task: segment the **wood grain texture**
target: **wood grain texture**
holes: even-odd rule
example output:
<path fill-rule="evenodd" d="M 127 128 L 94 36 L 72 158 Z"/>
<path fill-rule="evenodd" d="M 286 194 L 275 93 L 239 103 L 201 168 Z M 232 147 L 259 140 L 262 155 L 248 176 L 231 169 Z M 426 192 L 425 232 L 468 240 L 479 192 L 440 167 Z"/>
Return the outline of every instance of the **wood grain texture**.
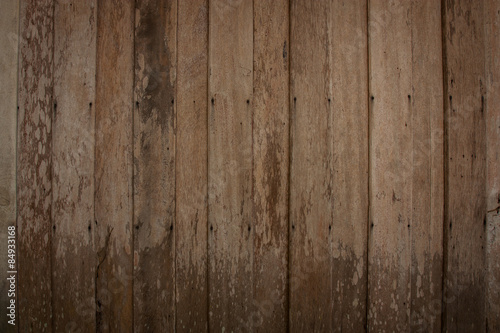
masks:
<path fill-rule="evenodd" d="M 440 1 L 424 0 L 426 1 L 413 1 L 411 5 L 411 43 L 412 47 L 411 90 L 411 104 L 412 156 L 410 161 L 412 169 L 410 240 L 411 244 L 411 280 L 410 329 L 416 331 L 441 332 L 442 266 L 443 214 L 444 197 L 443 152 L 443 96 L 441 10 Z"/>
<path fill-rule="evenodd" d="M 176 178 L 176 308 L 176 330 L 182 332 L 186 331 L 199 332 L 208 330 L 207 221 L 207 147 L 208 131 L 207 124 L 208 96 L 208 0 L 198 0 L 196 1 L 178 1 L 178 30 L 177 97 Z"/>
<path fill-rule="evenodd" d="M 17 201 L 18 213 L 17 222 L 18 244 L 18 297 L 19 331 L 52 332 L 52 312 L 51 251 L 52 229 L 51 221 L 52 201 L 52 159 L 53 65 L 54 40 L 53 31 L 53 9 L 54 4 L 52 0 L 38 1 L 21 1 L 20 10 L 19 62 L 18 119 L 17 184 Z"/>
<path fill-rule="evenodd" d="M 328 16 L 331 9 L 329 1 L 292 1 L 290 12 L 291 29 L 290 34 L 290 106 L 291 110 L 290 167 L 290 282 L 290 330 L 294 332 L 333 331 L 333 324 L 331 317 L 333 307 L 331 300 L 333 293 L 333 283 L 331 267 L 331 253 L 330 228 L 332 224 L 334 212 L 333 173 L 333 136 L 332 121 L 333 113 L 328 101 L 330 91 L 331 77 L 325 74 L 330 70 L 329 55 Z"/>
<path fill-rule="evenodd" d="M 252 301 L 254 227 L 252 223 L 252 132 L 253 32 L 253 5 L 251 0 L 214 0 L 209 3 L 209 71 L 208 152 L 209 233 L 208 237 L 209 257 L 209 329 L 215 331 L 233 331 L 252 330 L 253 320 L 248 316 Z"/>
<path fill-rule="evenodd" d="M 133 215 L 132 180 L 133 168 L 132 164 L 133 144 L 132 130 L 133 126 L 134 48 L 134 1 L 100 0 L 98 4 L 97 26 L 98 30 L 97 47 L 96 83 L 95 191 L 95 235 L 97 258 L 97 264 L 95 280 L 96 300 L 96 331 L 112 331 L 129 332 L 133 330 L 133 240 L 132 219 Z"/>
<path fill-rule="evenodd" d="M 94 127 L 95 115 L 94 108 L 95 86 L 96 42 L 96 5 L 95 1 L 75 2 L 60 1 L 55 3 L 54 20 L 54 104 L 58 104 L 53 116 L 52 145 L 52 189 L 53 193 L 52 206 L 52 217 L 54 229 L 52 235 L 53 283 L 52 287 L 53 307 L 53 331 L 73 331 L 78 328 L 84 331 L 95 331 L 95 275 L 96 261 L 93 230 L 94 212 Z"/>
<path fill-rule="evenodd" d="M 136 1 L 135 42 L 135 99 L 134 122 L 134 250 L 134 327 L 136 331 L 173 331 L 175 326 L 175 235 L 175 107 L 176 51 L 177 2 L 172 0 L 158 1 Z"/>
<path fill-rule="evenodd" d="M 9 248 L 13 249 L 10 245 L 16 245 L 8 241 L 8 226 L 16 226 L 16 136 L 18 76 L 18 40 L 19 18 L 19 1 L 11 1 L 2 4 L 2 10 L 0 14 L 0 45 L 3 45 L 0 55 L 0 98 L 2 102 L 0 106 L 0 154 L 0 270 L 0 308 L 5 309 L 11 304 L 9 295 L 10 283 L 7 279 L 10 275 L 8 262 Z M 0 322 L 0 332 L 17 332 L 17 326 L 12 326 L 8 324 L 9 317 L 5 316 Z"/>
<path fill-rule="evenodd" d="M 484 3 L 485 25 L 486 79 L 486 111 L 487 169 L 486 204 L 487 208 L 487 245 L 486 250 L 488 275 L 486 316 L 487 320 L 487 329 L 492 332 L 500 331 L 500 209 L 500 90 L 500 0 L 489 0 Z"/>
<path fill-rule="evenodd" d="M 381 0 L 373 0 L 369 6 L 369 43 L 370 65 L 369 78 L 370 92 L 370 193 L 369 270 L 369 299 L 368 328 L 374 331 L 408 331 L 410 327 L 409 323 L 411 294 L 411 229 L 412 219 L 413 129 L 411 110 L 412 74 L 411 1 L 390 2 Z"/>
<path fill-rule="evenodd" d="M 252 321 L 253 332 L 279 332 L 286 331 L 288 324 L 288 196 L 289 146 L 289 32 L 288 1 L 283 0 L 270 2 L 261 0 L 255 0 L 253 13 L 254 35 L 253 63 L 254 69 L 253 98 L 253 166 L 252 170 L 254 238 L 253 287 L 253 299 L 248 315 Z"/>
<path fill-rule="evenodd" d="M 446 1 L 443 10 L 443 28 L 446 63 L 445 72 L 445 122 L 446 126 L 445 141 L 445 210 L 444 229 L 445 233 L 444 294 L 443 330 L 450 332 L 485 331 L 485 256 L 486 202 L 485 198 L 486 180 L 486 137 L 484 96 L 486 92 L 483 5 L 483 1 Z"/>
<path fill-rule="evenodd" d="M 329 124 L 331 132 L 328 139 L 332 141 L 332 149 L 327 152 L 331 159 L 332 168 L 333 216 L 328 232 L 331 245 L 331 267 L 333 315 L 331 319 L 333 323 L 333 332 L 360 332 L 366 328 L 367 258 L 368 192 L 368 78 L 367 29 L 367 2 L 363 0 L 336 0 L 331 3 L 328 20 L 328 65 L 324 74 L 328 79 L 327 95 L 328 99 L 328 109 L 330 113 Z"/>

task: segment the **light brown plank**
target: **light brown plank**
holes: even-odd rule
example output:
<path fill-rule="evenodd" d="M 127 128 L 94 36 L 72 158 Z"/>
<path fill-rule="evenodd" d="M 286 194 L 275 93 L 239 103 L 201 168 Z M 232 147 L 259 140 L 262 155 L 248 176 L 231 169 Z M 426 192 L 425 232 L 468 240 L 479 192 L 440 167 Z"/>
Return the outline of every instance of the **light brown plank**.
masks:
<path fill-rule="evenodd" d="M 254 297 L 248 315 L 252 322 L 253 330 L 257 332 L 285 332 L 288 326 L 288 194 L 289 148 L 289 16 L 288 0 L 272 1 L 254 0 L 254 42 L 253 57 L 254 61 L 253 142 L 253 187 L 254 255 L 253 269 L 254 273 L 253 290 Z"/>
<path fill-rule="evenodd" d="M 488 270 L 487 276 L 488 280 L 487 293 L 488 297 L 486 310 L 487 322 L 487 329 L 492 332 L 500 331 L 500 209 L 500 90 L 500 0 L 489 0 L 484 3 L 485 22 L 486 82 L 486 110 L 487 170 L 486 204 L 487 208 L 487 245 L 486 250 Z"/>
<path fill-rule="evenodd" d="M 53 53 L 54 49 L 53 28 L 53 8 L 54 4 L 52 0 L 38 1 L 21 1 L 20 10 L 19 64 L 18 117 L 17 198 L 18 218 L 17 223 L 19 272 L 18 279 L 19 331 L 52 332 L 51 251 L 52 229 L 51 223 L 52 197 L 51 175 L 52 167 L 52 151 L 53 73 Z"/>
<path fill-rule="evenodd" d="M 371 331 L 407 331 L 411 328 L 409 324 L 411 290 L 410 285 L 412 204 L 413 140 L 413 128 L 411 111 L 412 75 L 411 1 L 390 2 L 383 0 L 375 0 L 369 2 L 369 41 L 370 69 L 369 73 L 370 91 L 370 187 L 369 271 L 368 326 Z"/>
<path fill-rule="evenodd" d="M 411 102 L 412 142 L 412 177 L 411 202 L 412 208 L 410 228 L 411 256 L 411 286 L 410 329 L 416 331 L 441 332 L 442 265 L 443 203 L 444 180 L 443 169 L 443 92 L 442 57 L 441 4 L 438 0 L 412 1 L 411 10 L 412 66 L 411 70 L 412 90 L 409 98 Z"/>
<path fill-rule="evenodd" d="M 55 3 L 54 22 L 55 37 L 54 52 L 54 103 L 58 105 L 53 117 L 52 152 L 52 186 L 53 190 L 52 211 L 53 227 L 52 242 L 53 278 L 52 291 L 53 303 L 53 330 L 58 331 L 73 331 L 78 328 L 87 331 L 95 331 L 95 271 L 96 263 L 93 228 L 94 212 L 94 114 L 96 47 L 96 1 L 77 2 L 61 1 Z"/>
<path fill-rule="evenodd" d="M 367 2 L 363 0 L 337 0 L 332 2 L 328 20 L 328 69 L 325 74 L 328 78 L 328 91 L 331 133 L 330 138 L 333 142 L 332 150 L 327 153 L 331 154 L 333 190 L 333 219 L 329 231 L 331 246 L 332 302 L 333 309 L 332 324 L 334 332 L 359 332 L 364 330 L 366 326 L 367 258 L 368 194 L 368 88 L 367 21 Z"/>
<path fill-rule="evenodd" d="M 177 2 L 172 0 L 156 1 L 136 1 L 135 42 L 135 98 L 134 121 L 134 275 L 134 327 L 136 331 L 173 331 L 175 320 L 174 302 L 175 284 L 175 232 L 174 228 L 175 216 L 175 110 L 176 48 Z"/>
<path fill-rule="evenodd" d="M 486 203 L 485 199 L 486 177 L 486 148 L 484 100 L 485 88 L 485 70 L 483 1 L 447 1 L 443 10 L 443 28 L 446 63 L 445 72 L 445 163 L 446 172 L 445 187 L 444 249 L 445 253 L 444 274 L 445 288 L 443 292 L 444 308 L 443 330 L 450 332 L 475 331 L 485 331 L 485 253 Z"/>
<path fill-rule="evenodd" d="M 207 263 L 207 154 L 208 62 L 208 0 L 198 0 L 196 1 L 178 1 L 178 40 L 177 99 L 176 178 L 176 330 L 182 332 L 186 331 L 197 332 L 208 331 L 208 286 Z"/>
<path fill-rule="evenodd" d="M 95 280 L 96 298 L 96 331 L 111 331 L 130 332 L 133 328 L 133 239 L 132 220 L 133 214 L 132 191 L 133 116 L 134 54 L 134 1 L 102 0 L 98 2 L 97 26 L 98 30 L 97 47 L 96 83 L 95 156 L 95 230 L 97 257 L 97 264 Z"/>
<path fill-rule="evenodd" d="M 331 9 L 329 1 L 292 1 L 290 12 L 291 29 L 290 34 L 290 109 L 291 114 L 290 163 L 290 278 L 290 331 L 296 332 L 333 331 L 333 323 L 331 316 L 333 309 L 332 297 L 334 288 L 332 279 L 330 226 L 332 226 L 334 211 L 333 175 L 334 171 L 333 156 L 333 136 L 331 103 L 328 102 L 331 82 L 329 56 L 328 16 Z"/>
<path fill-rule="evenodd" d="M 19 1 L 12 1 L 2 4 L 0 15 L 0 44 L 4 46 L 0 52 L 0 97 L 2 101 L 0 107 L 0 152 L 0 198 L 0 306 L 3 310 L 11 306 L 11 299 L 17 300 L 10 287 L 10 281 L 6 279 L 11 277 L 10 270 L 17 270 L 17 265 L 11 268 L 8 261 L 13 258 L 9 250 L 17 251 L 17 246 L 12 238 L 8 238 L 9 234 L 8 228 L 16 226 L 16 138 L 18 71 L 18 40 L 19 18 Z M 16 332 L 18 327 L 8 323 L 13 319 L 10 315 L 10 310 L 6 310 L 4 317 L 0 322 L 0 332 Z M 18 261 L 18 257 L 14 255 L 14 260 Z M 17 318 L 13 322 L 18 325 Z"/>
<path fill-rule="evenodd" d="M 209 250 L 209 329 L 215 331 L 231 331 L 252 330 L 253 320 L 248 316 L 252 301 L 253 237 L 251 189 L 252 155 L 252 124 L 253 32 L 253 5 L 251 0 L 214 0 L 209 3 L 209 69 L 208 152 L 209 232 L 208 236 Z"/>

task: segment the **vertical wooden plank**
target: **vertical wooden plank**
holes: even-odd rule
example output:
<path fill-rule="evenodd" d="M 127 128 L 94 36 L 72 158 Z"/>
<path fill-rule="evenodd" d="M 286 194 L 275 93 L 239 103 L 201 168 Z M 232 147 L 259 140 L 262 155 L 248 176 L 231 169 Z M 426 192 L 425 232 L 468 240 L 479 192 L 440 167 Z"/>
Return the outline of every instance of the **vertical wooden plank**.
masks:
<path fill-rule="evenodd" d="M 214 0 L 209 3 L 209 117 L 208 121 L 209 131 L 208 137 L 209 229 L 209 329 L 215 331 L 231 331 L 252 330 L 252 322 L 248 315 L 252 300 L 253 236 L 251 192 L 252 152 L 252 114 L 253 50 L 253 4 L 251 0 Z"/>
<path fill-rule="evenodd" d="M 53 330 L 58 331 L 72 331 L 79 328 L 85 331 L 95 331 L 95 273 L 96 261 L 94 249 L 93 225 L 94 215 L 94 120 L 96 31 L 96 5 L 94 1 L 79 2 L 59 1 L 55 3 L 54 26 L 54 105 L 58 105 L 53 115 L 52 148 L 52 184 L 53 196 L 52 217 L 53 221 L 52 248 L 53 272 Z"/>
<path fill-rule="evenodd" d="M 270 2 L 261 0 L 254 0 L 254 37 L 253 62 L 254 66 L 253 139 L 253 170 L 252 168 L 254 239 L 254 258 L 253 269 L 254 273 L 253 290 L 254 298 L 248 314 L 253 326 L 254 331 L 273 332 L 282 332 L 287 330 L 288 324 L 288 190 L 289 152 L 289 25 L 289 3 L 284 0 Z"/>
<path fill-rule="evenodd" d="M 290 330 L 296 332 L 333 331 L 331 316 L 333 309 L 332 299 L 333 287 L 329 230 L 333 219 L 333 144 L 332 113 L 329 106 L 330 80 L 331 69 L 328 59 L 330 49 L 328 33 L 328 16 L 331 9 L 329 1 L 293 1 L 291 5 L 290 18 L 291 23 L 290 38 L 290 99 L 291 117 L 290 160 L 290 270 Z"/>
<path fill-rule="evenodd" d="M 411 287 L 410 328 L 416 331 L 441 332 L 442 267 L 443 201 L 444 179 L 443 170 L 443 93 L 442 56 L 441 5 L 439 1 L 421 0 L 411 2 L 411 25 L 412 65 L 411 70 L 412 86 L 409 98 L 411 105 L 412 156 L 410 162 L 412 166 L 412 183 L 411 202 L 412 208 L 410 228 L 411 256 Z"/>
<path fill-rule="evenodd" d="M 19 313 L 19 331 L 52 332 L 51 281 L 51 223 L 52 195 L 51 178 L 52 162 L 51 158 L 52 150 L 53 65 L 53 4 L 52 0 L 45 1 L 22 1 L 20 8 L 20 39 L 18 104 L 19 108 L 18 121 L 17 197 L 18 217 L 17 224 L 19 271 L 18 281 Z"/>
<path fill-rule="evenodd" d="M 487 330 L 492 332 L 500 331 L 500 208 L 500 92 L 500 0 L 490 0 L 485 2 L 484 8 L 486 31 L 485 41 L 486 63 L 486 111 L 487 171 L 486 205 L 487 209 L 487 262 L 488 280 L 487 293 L 488 297 L 486 310 L 487 318 Z"/>
<path fill-rule="evenodd" d="M 176 169 L 176 308 L 176 330 L 181 332 L 186 331 L 200 332 L 208 330 L 208 286 L 207 263 L 207 141 L 208 79 L 208 0 L 178 1 L 178 29 L 177 106 Z"/>
<path fill-rule="evenodd" d="M 16 142 L 17 114 L 16 110 L 17 100 L 18 40 L 19 18 L 19 1 L 13 1 L 3 4 L 0 14 L 0 44 L 4 46 L 0 52 L 0 97 L 2 101 L 0 105 L 0 146 L 0 183 L 0 288 L 0 308 L 5 309 L 11 306 L 10 299 L 17 299 L 10 295 L 10 280 L 6 280 L 12 276 L 7 272 L 17 269 L 17 265 L 12 270 L 8 263 L 9 258 L 8 253 L 9 249 L 17 250 L 17 245 L 8 239 L 8 228 L 16 225 Z M 0 322 L 0 332 L 12 332 L 17 330 L 17 326 L 12 326 L 7 322 L 13 319 L 8 316 L 10 309 Z M 15 319 L 14 324 L 19 324 Z M 16 255 L 14 260 L 18 260 Z"/>
<path fill-rule="evenodd" d="M 136 331 L 174 331 L 175 263 L 174 225 L 175 219 L 175 112 L 176 48 L 177 3 L 173 0 L 155 1 L 136 1 L 135 46 L 135 100 L 134 123 L 134 274 L 134 326 Z"/>
<path fill-rule="evenodd" d="M 368 192 L 368 86 L 367 25 L 367 1 L 363 0 L 350 1 L 336 0 L 332 4 L 328 19 L 328 54 L 329 68 L 324 75 L 328 75 L 327 99 L 330 114 L 331 138 L 333 142 L 332 150 L 327 153 L 331 155 L 333 189 L 333 219 L 328 227 L 331 249 L 332 298 L 333 306 L 332 327 L 335 332 L 359 332 L 365 330 L 366 324 L 367 262 Z"/>
<path fill-rule="evenodd" d="M 412 195 L 413 140 L 410 96 L 412 92 L 411 80 L 412 74 L 411 1 L 390 2 L 383 0 L 372 0 L 369 5 L 369 43 L 370 65 L 369 77 L 370 91 L 370 209 L 369 244 L 369 301 L 368 326 L 371 331 L 409 331 L 410 287 Z"/>
<path fill-rule="evenodd" d="M 486 147 L 484 103 L 485 85 L 484 69 L 485 71 L 483 1 L 457 1 L 445 1 L 444 8 L 444 39 L 446 62 L 445 81 L 445 164 L 446 171 L 445 190 L 445 250 L 444 276 L 445 288 L 443 297 L 444 303 L 444 332 L 485 331 L 485 282 L 484 278 L 485 254 L 486 203 L 485 198 L 486 178 Z"/>
<path fill-rule="evenodd" d="M 98 2 L 97 26 L 98 30 L 97 46 L 96 107 L 95 132 L 95 232 L 97 251 L 97 264 L 95 280 L 96 298 L 96 331 L 110 331 L 130 332 L 133 328 L 133 263 L 132 253 L 133 241 L 132 218 L 133 214 L 132 191 L 133 110 L 134 44 L 134 1 L 102 0 Z"/>

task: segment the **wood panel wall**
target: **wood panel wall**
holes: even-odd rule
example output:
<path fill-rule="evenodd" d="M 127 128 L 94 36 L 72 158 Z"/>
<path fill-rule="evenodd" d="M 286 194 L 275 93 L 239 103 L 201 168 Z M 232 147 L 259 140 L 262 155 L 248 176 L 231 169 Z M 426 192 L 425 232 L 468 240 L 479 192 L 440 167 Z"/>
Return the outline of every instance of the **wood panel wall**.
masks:
<path fill-rule="evenodd" d="M 130 332 L 210 331 L 259 332 L 306 332 L 339 331 L 492 332 L 500 330 L 500 211 L 500 57 L 500 0 L 429 0 L 277 0 L 125 0 L 21 0 L 1 11 L 2 71 L 0 208 L 3 257 L 7 226 L 17 223 L 18 261 L 18 324 L 13 331 Z M 0 304 L 7 304 L 4 282 Z M 2 281 L 7 274 L 2 262 Z"/>

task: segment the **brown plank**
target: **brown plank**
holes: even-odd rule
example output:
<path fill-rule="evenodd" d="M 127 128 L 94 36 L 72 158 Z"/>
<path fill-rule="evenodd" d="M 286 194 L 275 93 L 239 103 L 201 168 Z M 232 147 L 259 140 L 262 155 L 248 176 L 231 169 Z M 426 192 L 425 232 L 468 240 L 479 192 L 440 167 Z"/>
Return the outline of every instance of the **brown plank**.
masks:
<path fill-rule="evenodd" d="M 209 75 L 208 146 L 208 196 L 209 207 L 208 214 L 209 232 L 208 236 L 209 258 L 209 329 L 215 331 L 231 331 L 252 330 L 253 321 L 248 316 L 252 300 L 252 273 L 253 235 L 251 194 L 252 150 L 252 123 L 253 31 L 253 5 L 251 0 L 228 1 L 224 0 L 214 0 L 209 3 Z"/>
<path fill-rule="evenodd" d="M 195 1 L 178 1 L 178 30 L 177 98 L 176 175 L 176 312 L 176 330 L 182 332 L 186 331 L 199 332 L 208 331 L 208 289 L 207 256 L 207 139 L 208 47 L 208 0 L 199 0 Z"/>
<path fill-rule="evenodd" d="M 367 2 L 363 0 L 337 0 L 332 2 L 328 20 L 328 69 L 325 74 L 328 78 L 329 85 L 327 91 L 329 100 L 328 104 L 330 115 L 330 129 L 329 140 L 333 140 L 333 145 L 328 153 L 331 157 L 333 190 L 333 220 L 328 231 L 331 244 L 332 301 L 333 305 L 332 325 L 335 332 L 359 332 L 364 330 L 366 326 L 367 258 L 368 192 L 368 101 L 367 10 Z"/>
<path fill-rule="evenodd" d="M 17 201 L 18 215 L 17 225 L 19 272 L 18 279 L 19 331 L 52 332 L 51 283 L 51 251 L 52 229 L 51 223 L 52 197 L 51 175 L 52 165 L 52 145 L 53 79 L 53 53 L 54 49 L 53 28 L 53 8 L 54 4 L 52 0 L 38 1 L 21 1 L 20 10 L 19 64 L 18 115 Z"/>
<path fill-rule="evenodd" d="M 12 1 L 3 4 L 0 14 L 0 44 L 4 46 L 0 52 L 0 98 L 2 102 L 0 106 L 0 151 L 0 197 L 0 296 L 0 308 L 5 309 L 11 306 L 11 299 L 17 300 L 11 289 L 11 282 L 6 278 L 11 278 L 9 271 L 16 270 L 17 266 L 9 267 L 11 258 L 9 251 L 17 251 L 15 239 L 9 238 L 9 228 L 15 227 L 16 223 L 16 140 L 17 116 L 18 58 L 19 1 Z M 18 326 L 11 325 L 10 323 L 18 324 L 15 317 L 10 317 L 10 308 L 0 322 L 0 332 L 16 332 Z M 14 256 L 15 261 L 19 259 Z"/>
<path fill-rule="evenodd" d="M 174 331 L 175 259 L 174 229 L 175 215 L 175 112 L 176 46 L 177 2 L 172 0 L 154 1 L 145 0 L 136 2 L 135 41 L 135 99 L 134 122 L 134 249 L 134 327 L 136 331 Z"/>
<path fill-rule="evenodd" d="M 383 0 L 376 0 L 369 3 L 369 46 L 370 66 L 369 73 L 370 95 L 370 195 L 369 264 L 369 281 L 368 328 L 374 331 L 409 331 L 410 299 L 411 230 L 412 218 L 413 127 L 411 111 L 412 77 L 411 1 L 390 2 Z"/>
<path fill-rule="evenodd" d="M 288 0 L 271 1 L 255 0 L 254 5 L 254 37 L 253 62 L 254 66 L 253 101 L 253 166 L 252 170 L 254 238 L 253 287 L 253 299 L 248 316 L 255 332 L 285 332 L 288 326 L 288 199 L 289 143 L 289 16 Z"/>
<path fill-rule="evenodd" d="M 451 332 L 474 331 L 485 331 L 485 251 L 486 203 L 485 198 L 486 178 L 486 148 L 484 100 L 485 88 L 485 63 L 483 5 L 483 1 L 447 1 L 443 9 L 443 39 L 446 61 L 444 86 L 446 131 L 445 136 L 445 184 L 444 253 L 445 257 L 444 270 L 444 295 L 443 330 Z"/>
<path fill-rule="evenodd" d="M 291 114 L 290 163 L 290 278 L 290 331 L 296 332 L 333 331 L 333 323 L 331 316 L 333 309 L 332 299 L 333 285 L 331 265 L 331 250 L 330 227 L 333 221 L 334 210 L 333 175 L 333 146 L 332 111 L 328 101 L 331 81 L 329 55 L 328 17 L 331 9 L 329 1 L 292 1 L 290 11 L 290 109 Z"/>
<path fill-rule="evenodd" d="M 53 330 L 58 331 L 73 331 L 78 328 L 87 331 L 95 331 L 95 275 L 96 259 L 94 249 L 93 221 L 94 217 L 94 120 L 96 34 L 96 1 L 76 2 L 68 2 L 62 1 L 55 4 L 54 21 L 54 103 L 58 105 L 53 117 L 52 152 L 52 188 L 53 192 L 52 207 L 52 216 L 54 229 L 52 235 L 52 259 L 54 263 L 53 268 L 52 302 L 54 310 L 53 317 Z"/>
<path fill-rule="evenodd" d="M 133 240 L 132 219 L 133 215 L 132 190 L 133 119 L 134 39 L 134 1 L 102 0 L 98 2 L 97 28 L 98 32 L 97 40 L 95 142 L 95 236 L 97 255 L 97 265 L 95 277 L 96 301 L 96 331 L 111 331 L 130 332 L 133 328 Z"/>
<path fill-rule="evenodd" d="M 443 171 L 443 97 L 441 12 L 441 4 L 438 0 L 412 1 L 411 10 L 412 66 L 411 70 L 412 82 L 412 90 L 409 98 L 411 102 L 412 142 L 412 177 L 411 202 L 412 208 L 410 228 L 411 256 L 411 284 L 410 329 L 416 331 L 441 332 L 442 265 L 443 203 L 444 178 Z"/>
<path fill-rule="evenodd" d="M 486 250 L 488 270 L 487 303 L 486 313 L 487 319 L 487 329 L 492 332 L 500 331 L 500 209 L 500 94 L 500 0 L 489 0 L 484 3 L 485 23 L 486 80 L 486 107 L 487 173 L 486 201 L 487 211 L 487 245 Z"/>

